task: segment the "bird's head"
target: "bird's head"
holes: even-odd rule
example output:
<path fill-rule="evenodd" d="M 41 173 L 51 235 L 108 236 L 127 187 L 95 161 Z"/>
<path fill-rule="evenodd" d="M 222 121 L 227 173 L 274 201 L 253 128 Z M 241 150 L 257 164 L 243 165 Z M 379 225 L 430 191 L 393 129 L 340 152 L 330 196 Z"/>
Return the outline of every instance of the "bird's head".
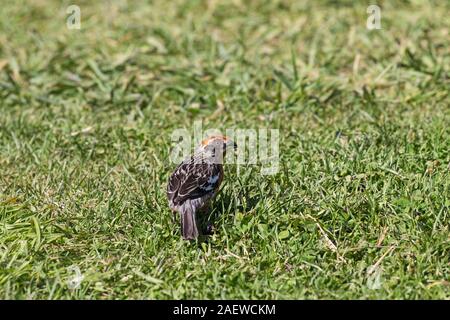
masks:
<path fill-rule="evenodd" d="M 229 138 L 225 136 L 211 136 L 206 139 L 202 141 L 197 151 L 200 152 L 208 157 L 213 159 L 219 163 L 222 163 L 224 158 L 227 151 L 231 149 L 236 150 L 237 148 L 237 144 Z"/>

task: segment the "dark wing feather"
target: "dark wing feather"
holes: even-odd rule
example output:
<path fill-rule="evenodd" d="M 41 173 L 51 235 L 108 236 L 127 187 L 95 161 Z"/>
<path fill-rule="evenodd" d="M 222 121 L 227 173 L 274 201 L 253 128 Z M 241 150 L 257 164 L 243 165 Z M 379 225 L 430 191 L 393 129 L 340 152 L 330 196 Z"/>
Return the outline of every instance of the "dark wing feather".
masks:
<path fill-rule="evenodd" d="M 193 161 L 196 159 L 192 158 L 180 164 L 169 179 L 168 188 L 167 193 L 170 201 L 175 205 L 179 205 L 188 199 L 196 199 L 210 194 L 212 196 L 218 187 L 221 181 L 221 169 L 220 164 L 209 163 L 198 161 Z"/>

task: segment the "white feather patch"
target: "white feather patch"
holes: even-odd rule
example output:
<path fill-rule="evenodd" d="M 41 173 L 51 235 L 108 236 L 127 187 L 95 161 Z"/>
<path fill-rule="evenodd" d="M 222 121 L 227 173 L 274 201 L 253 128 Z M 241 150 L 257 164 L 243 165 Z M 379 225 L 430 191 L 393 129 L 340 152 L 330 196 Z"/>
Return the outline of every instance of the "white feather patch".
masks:
<path fill-rule="evenodd" d="M 218 175 L 216 176 L 211 177 L 208 179 L 208 183 L 210 184 L 214 184 L 218 181 L 219 177 Z"/>

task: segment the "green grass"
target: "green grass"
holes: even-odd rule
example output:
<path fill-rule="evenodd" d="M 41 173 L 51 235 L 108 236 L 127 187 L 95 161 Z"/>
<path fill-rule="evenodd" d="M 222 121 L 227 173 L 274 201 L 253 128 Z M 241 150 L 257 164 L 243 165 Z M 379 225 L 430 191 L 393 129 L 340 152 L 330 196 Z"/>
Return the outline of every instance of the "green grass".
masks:
<path fill-rule="evenodd" d="M 0 16 L 0 299 L 176 299 L 180 298 L 275 299 L 355 298 L 360 299 L 450 299 L 450 155 L 449 75 L 450 69 L 449 5 L 442 1 L 378 1 L 382 9 L 382 30 L 366 30 L 368 2 L 340 1 L 132 1 L 76 1 L 81 8 L 81 30 L 67 30 L 65 9 L 72 1 L 2 1 Z M 224 187 L 214 203 L 216 233 L 206 242 L 195 244 L 181 240 L 178 223 L 173 222 L 165 194 L 166 182 L 175 165 L 169 162 L 172 130 L 191 127 L 195 120 L 203 120 L 203 128 L 278 128 L 280 132 L 280 171 L 274 176 L 261 175 L 259 166 L 227 166 Z M 85 277 L 78 290 L 68 289 L 69 266 L 78 266 Z"/>

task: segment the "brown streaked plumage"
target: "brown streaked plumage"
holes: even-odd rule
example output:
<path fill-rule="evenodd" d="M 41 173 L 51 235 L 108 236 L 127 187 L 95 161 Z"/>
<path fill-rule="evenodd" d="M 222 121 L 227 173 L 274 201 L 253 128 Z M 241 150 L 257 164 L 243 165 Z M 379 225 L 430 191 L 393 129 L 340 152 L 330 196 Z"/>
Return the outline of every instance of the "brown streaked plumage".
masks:
<path fill-rule="evenodd" d="M 200 211 L 207 209 L 210 201 L 216 195 L 221 183 L 223 179 L 223 161 L 227 148 L 237 146 L 228 137 L 220 136 L 212 136 L 202 142 L 200 146 L 195 151 L 193 155 L 183 161 L 175 170 L 170 177 L 168 183 L 167 192 L 170 208 L 174 211 L 179 212 L 181 217 L 181 230 L 183 238 L 188 240 L 197 238 L 199 234 L 196 218 L 196 214 Z"/>

